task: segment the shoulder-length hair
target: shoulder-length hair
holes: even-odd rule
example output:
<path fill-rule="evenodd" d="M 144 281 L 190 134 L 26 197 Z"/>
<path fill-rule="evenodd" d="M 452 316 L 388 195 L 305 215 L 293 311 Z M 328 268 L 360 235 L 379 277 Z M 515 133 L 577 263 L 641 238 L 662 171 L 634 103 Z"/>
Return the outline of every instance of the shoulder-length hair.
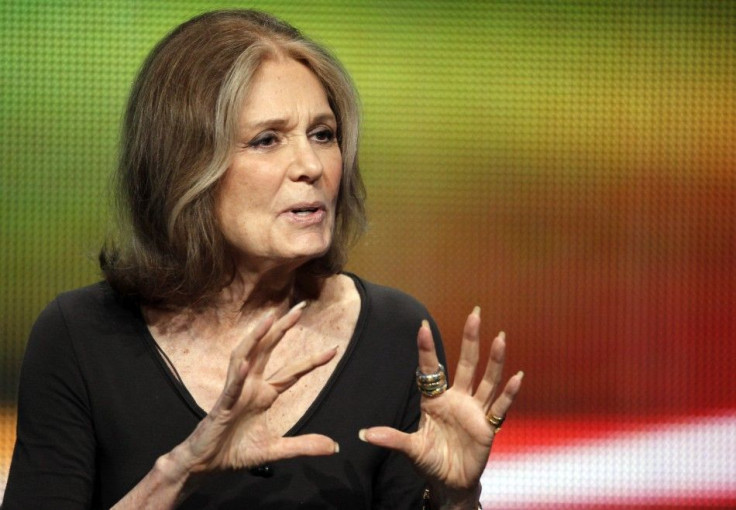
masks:
<path fill-rule="evenodd" d="M 291 26 L 267 14 L 251 10 L 209 11 L 180 25 L 155 47 L 142 66 L 132 89 L 124 119 L 117 177 L 117 195 L 120 228 L 116 239 L 107 241 L 100 254 L 100 266 L 107 281 L 119 292 L 146 304 L 174 307 L 206 303 L 236 275 L 233 258 L 217 224 L 214 207 L 217 184 L 227 169 L 236 140 L 240 108 L 260 65 L 269 58 L 288 57 L 306 65 L 319 78 L 338 123 L 337 137 L 343 160 L 342 177 L 337 201 L 335 229 L 331 246 L 326 254 L 305 264 L 299 271 L 322 277 L 340 272 L 346 262 L 348 249 L 365 230 L 364 189 L 358 166 L 359 110 L 357 94 L 349 76 L 335 57 Z"/>

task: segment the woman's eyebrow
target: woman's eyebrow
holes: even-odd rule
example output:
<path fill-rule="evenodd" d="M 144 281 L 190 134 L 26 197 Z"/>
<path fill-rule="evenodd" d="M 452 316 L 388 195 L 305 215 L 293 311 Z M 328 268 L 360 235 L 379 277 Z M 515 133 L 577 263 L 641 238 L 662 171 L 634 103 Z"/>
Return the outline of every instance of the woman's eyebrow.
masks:
<path fill-rule="evenodd" d="M 259 130 L 265 128 L 269 128 L 273 127 L 278 128 L 282 128 L 287 126 L 289 122 L 286 118 L 270 118 L 252 122 L 247 122 L 242 125 L 243 129 L 255 130 Z"/>
<path fill-rule="evenodd" d="M 281 129 L 286 127 L 290 124 L 290 120 L 286 118 L 276 117 L 251 122 L 246 122 L 242 127 L 247 130 L 258 130 L 266 128 L 274 128 Z M 329 122 L 336 123 L 336 116 L 330 111 L 317 114 L 311 121 L 310 124 L 316 123 Z"/>
<path fill-rule="evenodd" d="M 329 111 L 331 112 L 328 112 L 322 113 L 318 115 L 313 119 L 313 123 L 332 122 L 337 124 L 337 120 L 333 112 Z"/>

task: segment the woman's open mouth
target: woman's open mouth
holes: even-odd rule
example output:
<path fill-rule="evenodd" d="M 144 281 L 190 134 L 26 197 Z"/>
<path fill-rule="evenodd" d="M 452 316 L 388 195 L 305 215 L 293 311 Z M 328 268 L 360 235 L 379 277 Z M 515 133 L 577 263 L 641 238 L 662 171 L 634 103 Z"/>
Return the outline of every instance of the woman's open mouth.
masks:
<path fill-rule="evenodd" d="M 286 216 L 292 221 L 304 225 L 309 225 L 319 223 L 326 217 L 326 208 L 324 204 L 318 203 L 310 203 L 308 204 L 297 204 L 286 211 Z"/>

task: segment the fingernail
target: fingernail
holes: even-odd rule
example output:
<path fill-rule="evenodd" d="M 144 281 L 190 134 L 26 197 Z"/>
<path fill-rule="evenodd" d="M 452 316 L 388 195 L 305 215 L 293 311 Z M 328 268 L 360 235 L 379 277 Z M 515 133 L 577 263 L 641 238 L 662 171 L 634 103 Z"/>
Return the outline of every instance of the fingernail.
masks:
<path fill-rule="evenodd" d="M 366 442 L 367 442 L 366 437 L 366 429 L 360 429 L 358 435 L 360 440 Z"/>
<path fill-rule="evenodd" d="M 334 453 L 339 453 L 340 450 L 339 443 L 335 442 L 334 445 Z"/>
<path fill-rule="evenodd" d="M 430 330 L 430 328 L 428 320 L 424 319 L 421 324 L 423 328 L 424 327 Z"/>
<path fill-rule="evenodd" d="M 520 379 L 523 379 L 524 375 L 525 375 L 523 371 L 520 371 L 516 374 L 518 375 Z"/>
<path fill-rule="evenodd" d="M 506 337 L 506 333 L 504 331 L 500 331 L 498 334 L 498 335 L 501 339 L 505 341 Z"/>
<path fill-rule="evenodd" d="M 298 310 L 302 309 L 306 307 L 308 302 L 305 300 L 304 300 L 293 306 L 292 310 Z"/>
<path fill-rule="evenodd" d="M 473 309 L 472 314 L 476 315 L 476 316 L 480 317 L 481 313 L 481 309 L 480 306 L 476 305 Z"/>

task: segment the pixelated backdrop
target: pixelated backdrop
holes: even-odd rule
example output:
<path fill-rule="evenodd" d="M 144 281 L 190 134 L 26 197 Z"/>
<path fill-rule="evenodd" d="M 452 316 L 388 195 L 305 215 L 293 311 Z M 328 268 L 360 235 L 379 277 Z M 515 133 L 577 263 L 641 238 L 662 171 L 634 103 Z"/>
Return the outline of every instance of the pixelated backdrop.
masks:
<path fill-rule="evenodd" d="M 78 2 L 9 0 L 0 2 L 0 115 L 0 495 L 4 484 L 13 442 L 16 383 L 26 337 L 36 315 L 58 292 L 100 279 L 94 258 L 109 228 L 108 190 L 123 104 L 132 80 L 147 51 L 175 25 L 207 9 L 251 5 L 278 14 L 334 50 L 352 74 L 361 93 L 364 112 L 361 163 L 369 193 L 370 231 L 354 252 L 350 269 L 369 279 L 408 290 L 426 304 L 440 324 L 451 362 L 457 359 L 462 321 L 475 303 L 482 306 L 486 339 L 502 328 L 508 333 L 508 372 L 525 369 L 524 389 L 497 441 L 483 481 L 485 508 L 736 508 L 736 154 L 736 2 L 724 1 L 392 1 L 168 1 L 99 0 Z"/>

